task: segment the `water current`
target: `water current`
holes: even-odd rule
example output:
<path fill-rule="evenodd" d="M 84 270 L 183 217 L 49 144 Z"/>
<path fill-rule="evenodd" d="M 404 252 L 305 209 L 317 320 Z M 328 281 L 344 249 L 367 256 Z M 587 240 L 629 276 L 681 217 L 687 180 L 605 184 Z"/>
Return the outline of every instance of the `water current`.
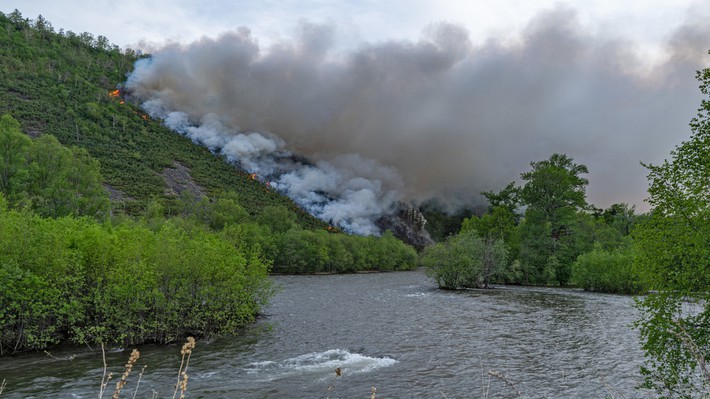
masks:
<path fill-rule="evenodd" d="M 198 342 L 189 365 L 186 398 L 370 398 L 374 386 L 377 398 L 567 398 L 644 397 L 649 395 L 634 388 L 640 383 L 638 369 L 643 357 L 638 345 L 638 334 L 630 326 L 636 317 L 632 297 L 589 293 L 570 289 L 510 287 L 456 292 L 440 290 L 420 271 L 397 273 L 316 276 L 276 276 L 272 279 L 282 288 L 257 323 L 234 336 Z M 0 381 L 5 378 L 7 386 L 0 398 L 97 398 L 103 367 L 101 352 L 84 347 L 0 359 Z M 141 356 L 121 397 L 132 397 L 141 365 L 147 365 L 136 398 L 150 398 L 156 390 L 159 398 L 172 398 L 180 361 L 179 346 L 148 346 L 141 347 Z M 104 397 L 109 399 L 131 350 L 113 349 L 106 356 L 114 376 Z"/>

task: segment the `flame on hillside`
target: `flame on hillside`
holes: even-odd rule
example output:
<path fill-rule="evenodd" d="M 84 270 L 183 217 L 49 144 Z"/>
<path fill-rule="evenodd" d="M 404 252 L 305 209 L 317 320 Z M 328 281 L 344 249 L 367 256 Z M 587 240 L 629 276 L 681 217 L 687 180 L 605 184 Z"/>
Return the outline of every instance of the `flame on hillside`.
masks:
<path fill-rule="evenodd" d="M 110 97 L 118 97 L 120 94 L 120 90 L 117 89 L 117 90 L 112 91 L 108 93 Z"/>

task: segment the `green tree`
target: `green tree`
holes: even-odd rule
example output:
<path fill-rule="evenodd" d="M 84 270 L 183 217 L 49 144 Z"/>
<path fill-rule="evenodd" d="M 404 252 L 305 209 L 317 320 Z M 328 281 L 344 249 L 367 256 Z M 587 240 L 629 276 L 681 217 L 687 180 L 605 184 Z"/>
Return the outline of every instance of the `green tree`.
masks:
<path fill-rule="evenodd" d="M 258 220 L 261 223 L 268 226 L 276 233 L 284 233 L 294 226 L 296 219 L 296 215 L 283 206 L 266 206 L 263 210 Z"/>
<path fill-rule="evenodd" d="M 421 262 L 427 269 L 427 274 L 434 278 L 440 288 L 449 289 L 480 288 L 487 288 L 492 277 L 503 272 L 507 263 L 507 250 L 502 240 L 481 239 L 475 231 L 468 231 L 455 236 L 450 236 L 445 242 L 437 243 L 426 248 L 421 258 Z"/>
<path fill-rule="evenodd" d="M 26 162 L 27 152 L 32 144 L 31 139 L 21 132 L 19 122 L 6 113 L 0 119 L 0 191 L 11 201 L 15 200 L 23 190 L 28 178 L 28 171 L 26 167 Z"/>
<path fill-rule="evenodd" d="M 593 250 L 579 256 L 572 266 L 572 283 L 589 291 L 631 294 L 637 294 L 644 291 L 644 287 L 636 270 L 633 266 L 634 260 L 634 255 L 631 247 L 622 247 L 611 250 L 606 250 L 600 245 L 596 245 Z"/>
<path fill-rule="evenodd" d="M 101 219 L 107 216 L 110 206 L 108 197 L 102 186 L 102 178 L 99 168 L 98 161 L 90 157 L 86 150 L 75 147 L 69 148 L 62 146 L 56 138 L 50 135 L 42 135 L 33 142 L 28 157 L 31 180 L 27 190 L 33 201 L 33 208 L 41 214 L 46 216 L 55 217 L 71 215 L 77 216 L 81 215 L 90 216 Z"/>
<path fill-rule="evenodd" d="M 658 165 L 645 165 L 649 171 L 649 202 L 653 207 L 650 217 L 633 232 L 638 250 L 636 264 L 649 288 L 656 291 L 637 302 L 642 314 L 638 324 L 647 361 L 641 372 L 646 376 L 644 386 L 655 390 L 661 397 L 672 398 L 706 397 L 710 392 L 710 372 L 706 363 L 710 358 L 710 257 L 710 140 L 710 102 L 707 97 L 710 91 L 710 67 L 698 73 L 701 91 L 706 96 L 702 101 L 698 116 L 691 121 L 692 134 L 689 140 L 682 143 L 671 152 L 671 160 Z"/>
<path fill-rule="evenodd" d="M 461 232 L 474 231 L 478 232 L 483 237 L 488 237 L 496 239 L 501 239 L 510 244 L 514 240 L 514 236 L 516 229 L 516 214 L 512 212 L 507 208 L 502 206 L 498 206 L 493 208 L 488 212 L 480 216 L 473 216 L 464 220 L 461 227 Z"/>
<path fill-rule="evenodd" d="M 624 203 L 615 203 L 601 213 L 601 217 L 607 225 L 618 231 L 621 235 L 626 236 L 630 234 L 638 219 L 638 217 L 635 213 L 635 206 L 630 206 Z"/>
<path fill-rule="evenodd" d="M 588 173 L 587 166 L 580 164 L 575 164 L 571 158 L 563 154 L 555 153 L 547 160 L 530 163 L 533 170 L 520 174 L 525 183 L 520 189 L 518 197 L 522 206 L 526 206 L 525 220 L 521 229 L 521 260 L 528 271 L 529 282 L 566 284 L 569 280 L 571 264 L 582 251 L 574 247 L 575 224 L 578 220 L 578 213 L 587 207 L 586 198 L 586 188 L 588 181 L 580 175 Z M 554 270 L 548 270 L 551 264 L 554 264 Z"/>
<path fill-rule="evenodd" d="M 491 212 L 496 208 L 503 208 L 507 210 L 516 217 L 515 222 L 519 221 L 519 216 L 516 211 L 520 204 L 519 194 L 519 190 L 515 185 L 515 183 L 511 182 L 503 189 L 497 193 L 490 191 L 480 193 L 489 201 L 489 207 L 488 211 Z"/>

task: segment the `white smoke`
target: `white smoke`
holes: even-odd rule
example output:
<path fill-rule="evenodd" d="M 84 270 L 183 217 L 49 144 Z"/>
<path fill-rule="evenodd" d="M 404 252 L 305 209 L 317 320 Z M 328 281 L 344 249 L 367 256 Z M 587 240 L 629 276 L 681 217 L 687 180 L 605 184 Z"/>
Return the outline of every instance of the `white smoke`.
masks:
<path fill-rule="evenodd" d="M 362 235 L 376 235 L 381 232 L 374 222 L 382 216 L 394 211 L 395 203 L 400 200 L 401 179 L 396 170 L 355 154 L 337 156 L 328 161 L 322 160 L 312 163 L 295 158 L 286 148 L 286 143 L 276 135 L 260 132 L 242 131 L 237 128 L 224 126 L 218 115 L 211 113 L 206 114 L 198 121 L 192 123 L 185 112 L 167 110 L 159 98 L 143 102 L 142 107 L 151 117 L 162 120 L 166 126 L 219 154 L 249 173 L 253 173 L 272 187 L 288 196 L 314 216 L 338 226 L 347 231 Z"/>
<path fill-rule="evenodd" d="M 453 205 L 470 203 L 481 190 L 498 190 L 530 168 L 528 163 L 548 158 L 554 152 L 565 153 L 590 168 L 590 201 L 601 207 L 616 202 L 642 203 L 646 188 L 645 172 L 638 162 L 660 162 L 689 132 L 687 125 L 701 99 L 693 74 L 707 63 L 710 28 L 699 9 L 671 33 L 664 52 L 652 62 L 639 57 L 634 42 L 583 29 L 573 9 L 562 6 L 536 16 L 513 43 L 489 39 L 475 43 L 462 27 L 444 23 L 430 26 L 419 41 L 368 42 L 345 54 L 335 50 L 333 27 L 303 23 L 298 38 L 262 49 L 246 27 L 187 45 L 171 44 L 138 62 L 126 85 L 152 115 L 164 119 L 167 125 L 201 143 L 271 183 L 315 215 L 350 230 L 366 234 L 376 231 L 373 220 L 391 211 L 395 201 L 421 201 L 432 197 Z M 311 162 L 300 161 L 293 154 L 306 156 Z"/>

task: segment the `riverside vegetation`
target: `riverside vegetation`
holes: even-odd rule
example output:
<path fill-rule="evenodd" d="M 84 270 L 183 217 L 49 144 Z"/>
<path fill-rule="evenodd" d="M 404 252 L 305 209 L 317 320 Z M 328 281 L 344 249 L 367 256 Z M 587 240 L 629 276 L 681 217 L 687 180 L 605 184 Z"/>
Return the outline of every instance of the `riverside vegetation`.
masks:
<path fill-rule="evenodd" d="M 522 184 L 484 193 L 490 206 L 479 215 L 459 214 L 450 219 L 429 209 L 439 242 L 418 255 L 387 232 L 381 237 L 354 237 L 338 233 L 285 198 L 202 148 L 151 120 L 134 105 L 117 101 L 108 94 L 143 54 L 113 46 L 103 37 L 55 30 L 43 17 L 31 21 L 16 11 L 0 18 L 0 282 L 0 351 L 2 355 L 45 348 L 61 343 L 133 345 L 148 342 L 173 342 L 189 335 L 201 336 L 231 332 L 253 320 L 274 292 L 267 277 L 270 272 L 299 273 L 410 269 L 423 264 L 443 289 L 477 288 L 499 283 L 546 285 L 573 285 L 604 292 L 639 293 L 653 291 L 638 302 L 642 315 L 638 323 L 648 360 L 645 385 L 664 397 L 697 397 L 710 390 L 706 359 L 710 349 L 710 312 L 708 305 L 710 216 L 708 159 L 710 152 L 710 102 L 703 100 L 698 117 L 691 122 L 693 136 L 671 153 L 672 160 L 659 166 L 648 165 L 652 211 L 643 216 L 624 203 L 601 210 L 586 202 L 587 168 L 565 154 L 554 154 L 548 159 L 531 163 L 531 170 L 521 174 Z M 168 170 L 186 171 L 186 188 L 168 183 Z M 708 95 L 709 69 L 699 72 L 702 93 Z M 459 234 L 444 235 L 462 220 Z"/>

